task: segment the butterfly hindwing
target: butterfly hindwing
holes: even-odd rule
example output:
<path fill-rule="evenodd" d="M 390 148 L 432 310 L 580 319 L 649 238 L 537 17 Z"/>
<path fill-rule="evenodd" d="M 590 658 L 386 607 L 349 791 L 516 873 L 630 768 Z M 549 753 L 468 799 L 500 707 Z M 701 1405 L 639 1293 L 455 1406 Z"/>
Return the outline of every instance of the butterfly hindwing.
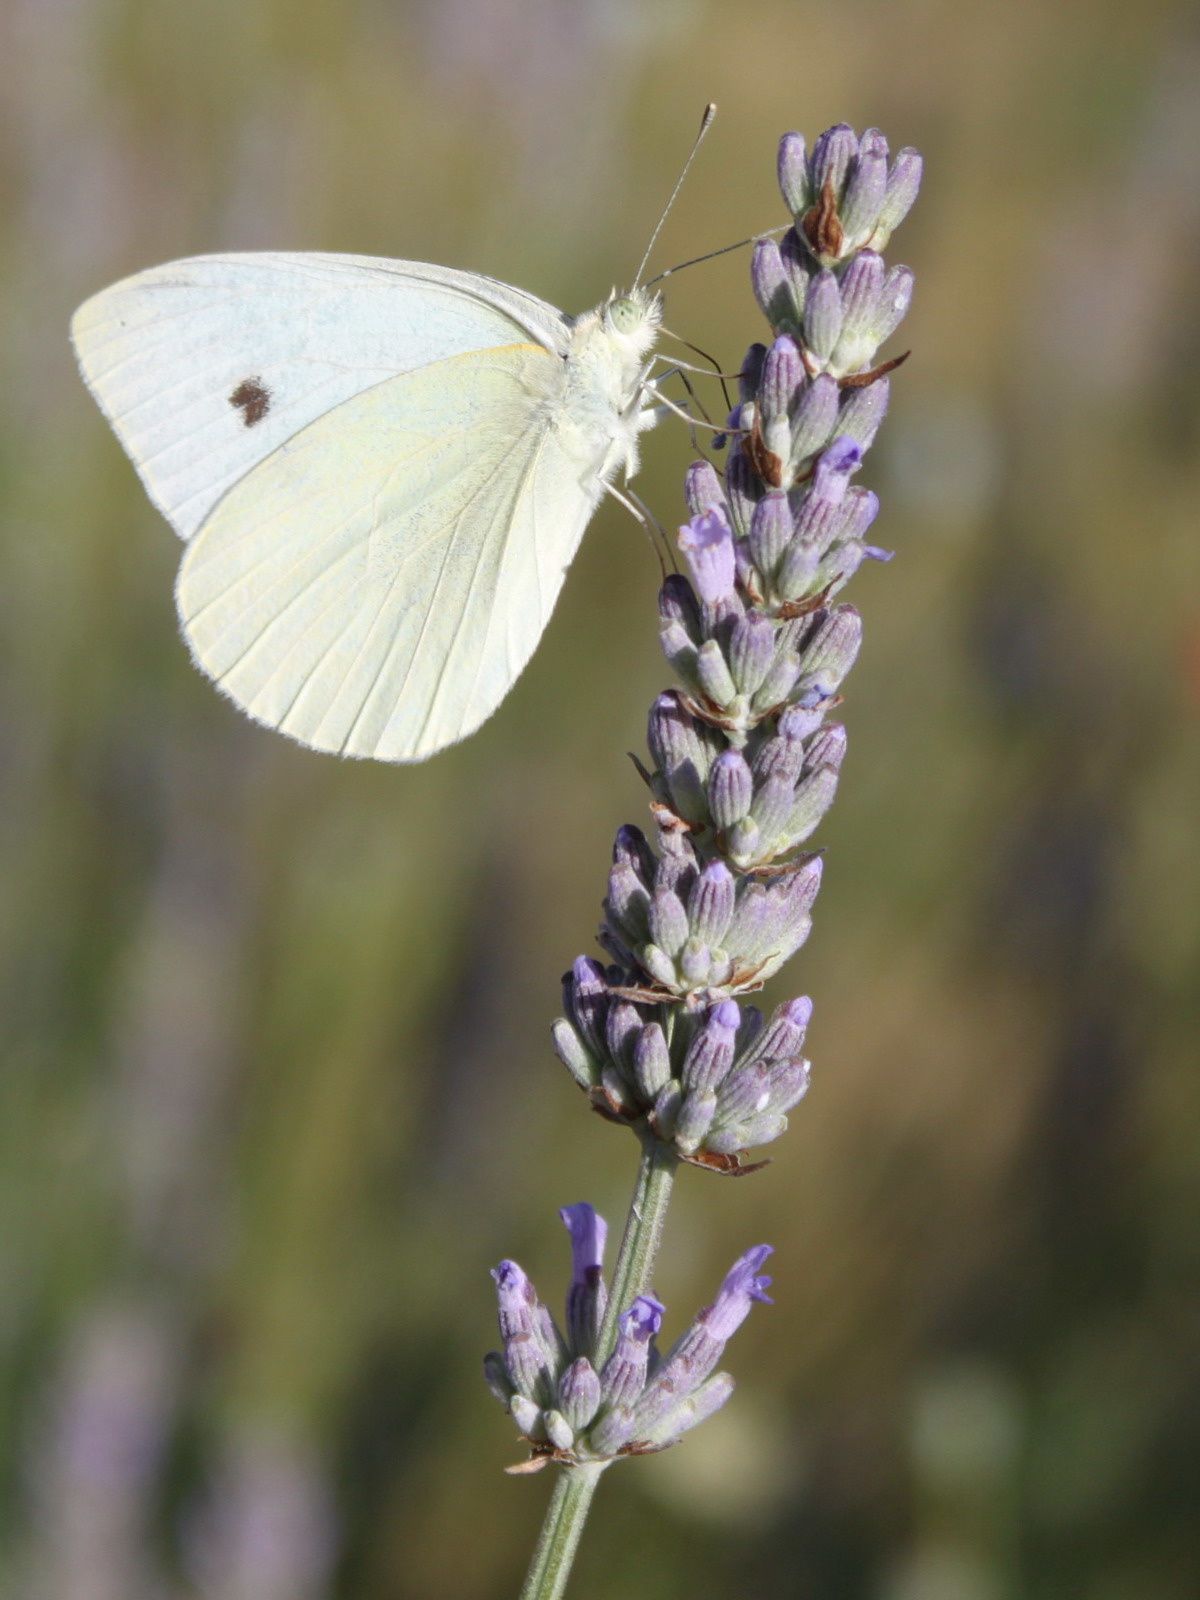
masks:
<path fill-rule="evenodd" d="M 381 382 L 312 422 L 227 492 L 185 553 L 176 590 L 181 623 L 199 665 L 250 715 L 317 749 L 395 761 L 419 759 L 473 731 L 495 708 L 529 658 L 545 626 L 600 489 L 562 448 L 550 420 L 561 393 L 564 364 L 539 344 L 519 343 L 453 357 Z"/>

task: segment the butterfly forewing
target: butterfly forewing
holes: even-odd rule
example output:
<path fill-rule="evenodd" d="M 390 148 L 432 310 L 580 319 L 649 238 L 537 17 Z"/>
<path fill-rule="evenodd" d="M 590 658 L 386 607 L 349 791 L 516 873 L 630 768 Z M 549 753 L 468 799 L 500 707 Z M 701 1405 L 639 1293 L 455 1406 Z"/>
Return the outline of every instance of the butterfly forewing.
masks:
<path fill-rule="evenodd" d="M 126 279 L 85 302 L 73 318 L 72 335 L 84 377 L 135 465 L 151 498 L 185 540 L 192 537 L 224 493 L 293 435 L 364 390 L 416 367 L 464 352 L 531 338 L 557 354 L 565 351 L 569 325 L 561 313 L 535 297 L 478 275 L 421 264 L 341 255 L 250 253 L 179 260 Z"/>

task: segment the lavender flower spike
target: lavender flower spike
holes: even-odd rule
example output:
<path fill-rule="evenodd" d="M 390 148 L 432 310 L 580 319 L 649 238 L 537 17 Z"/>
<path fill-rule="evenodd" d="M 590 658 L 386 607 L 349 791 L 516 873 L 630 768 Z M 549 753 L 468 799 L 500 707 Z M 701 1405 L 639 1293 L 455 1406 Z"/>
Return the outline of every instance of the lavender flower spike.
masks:
<path fill-rule="evenodd" d="M 727 1273 L 717 1295 L 663 1357 L 656 1347 L 665 1309 L 650 1291 L 669 1198 L 683 1163 L 728 1176 L 757 1170 L 751 1152 L 779 1138 L 810 1084 L 812 1066 L 803 1053 L 812 1006 L 807 997 L 788 1000 L 765 1019 L 751 999 L 806 941 L 823 872 L 822 852 L 808 844 L 836 796 L 847 751 L 847 731 L 834 716 L 863 640 L 861 612 L 835 598 L 865 563 L 887 553 L 866 541 L 880 508 L 875 493 L 857 480 L 888 409 L 890 377 L 905 357 L 885 350 L 911 305 L 914 274 L 881 254 L 919 192 L 921 157 L 906 147 L 892 160 L 884 134 L 839 123 L 810 143 L 792 132 L 779 144 L 778 181 L 791 221 L 782 239 L 759 238 L 750 261 L 751 292 L 763 319 L 740 365 L 736 400 L 720 441 L 724 469 L 700 460 L 687 469 L 679 544 L 686 570 L 665 578 L 656 605 L 660 645 L 675 682 L 655 697 L 646 724 L 648 821 L 617 831 L 598 937 L 608 965 L 581 956 L 563 981 L 563 1014 L 552 1027 L 555 1050 L 596 1113 L 636 1135 L 642 1155 L 637 1187 L 608 1292 L 601 1273 L 605 1225 L 585 1202 L 563 1209 L 574 1252 L 565 1339 L 514 1263 L 497 1272 L 504 1349 L 486 1358 L 485 1377 L 533 1449 L 526 1471 L 553 1461 L 562 1468 L 522 1600 L 558 1600 L 597 1478 L 614 1460 L 668 1447 L 727 1401 L 734 1379 L 717 1369 L 729 1339 L 768 1290 L 766 1244 L 745 1252 Z"/>
<path fill-rule="evenodd" d="M 615 1346 L 599 1371 L 573 1336 L 560 1359 L 550 1359 L 538 1331 L 540 1306 L 529 1279 L 514 1262 L 505 1262 L 493 1273 L 498 1291 L 504 1354 L 493 1352 L 484 1359 L 484 1377 L 533 1448 L 535 1464 L 553 1458 L 567 1465 L 606 1463 L 618 1457 L 667 1447 L 722 1403 L 733 1387 L 727 1375 L 710 1378 L 718 1358 L 755 1300 L 765 1300 L 770 1279 L 758 1273 L 771 1247 L 759 1246 L 745 1253 L 727 1274 L 714 1302 L 703 1310 L 663 1363 L 654 1348 L 666 1308 L 650 1293 L 640 1293 L 617 1319 Z M 606 1225 L 589 1204 L 579 1203 L 560 1212 L 572 1235 L 576 1287 L 591 1282 L 598 1283 Z M 586 1331 L 591 1348 L 596 1336 Z"/>

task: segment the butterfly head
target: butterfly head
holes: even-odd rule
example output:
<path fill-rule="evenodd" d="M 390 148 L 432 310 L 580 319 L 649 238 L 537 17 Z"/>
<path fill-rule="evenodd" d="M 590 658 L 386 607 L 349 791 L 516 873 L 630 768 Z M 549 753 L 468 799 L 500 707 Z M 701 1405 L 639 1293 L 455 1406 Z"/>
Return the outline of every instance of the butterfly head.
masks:
<path fill-rule="evenodd" d="M 635 355 L 641 355 L 647 352 L 655 342 L 663 311 L 662 297 L 658 293 L 642 288 L 635 288 L 623 294 L 613 293 L 602 309 L 605 329 Z"/>

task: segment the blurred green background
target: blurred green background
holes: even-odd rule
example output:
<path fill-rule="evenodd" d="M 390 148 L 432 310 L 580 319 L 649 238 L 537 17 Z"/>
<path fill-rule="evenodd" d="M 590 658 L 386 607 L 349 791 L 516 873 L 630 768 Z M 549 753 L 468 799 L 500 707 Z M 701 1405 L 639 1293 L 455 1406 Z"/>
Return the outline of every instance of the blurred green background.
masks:
<path fill-rule="evenodd" d="M 535 663 L 482 734 L 420 769 L 337 763 L 248 725 L 192 671 L 173 624 L 175 545 L 74 373 L 65 331 L 74 304 L 131 269 L 205 250 L 285 246 L 412 256 L 490 272 L 579 310 L 629 279 L 708 96 L 722 114 L 656 253 L 661 266 L 781 221 L 772 168 L 780 131 L 873 123 L 927 155 L 925 192 L 888 253 L 919 273 L 890 415 L 864 476 L 885 503 L 876 535 L 900 556 L 854 582 L 868 637 L 845 706 L 851 740 L 812 940 L 767 996 L 814 995 L 814 1087 L 766 1173 L 737 1185 L 685 1172 L 658 1281 L 676 1332 L 749 1242 L 776 1242 L 777 1305 L 755 1313 L 728 1355 L 740 1389 L 726 1412 L 674 1452 L 612 1472 L 596 1502 L 573 1598 L 795 1595 L 821 1600 L 1195 1600 L 1200 1439 L 1198 1070 L 1200 557 L 1197 529 L 1200 33 L 1188 4 L 709 3 L 590 0 L 9 0 L 0 25 L 2 679 L 0 683 L 5 1070 L 0 1085 L 0 1593 L 15 1600 L 489 1600 L 516 1592 L 549 1484 L 501 1476 L 516 1443 L 478 1372 L 495 1332 L 489 1266 L 512 1253 L 557 1301 L 568 1262 L 557 1206 L 586 1196 L 618 1223 L 636 1169 L 634 1140 L 590 1115 L 547 1044 L 562 967 L 591 945 L 613 829 L 644 806 L 629 760 L 666 671 L 656 649 L 654 558 L 628 518 L 600 510 Z M 733 367 L 762 328 L 741 252 L 672 280 L 668 321 Z M 686 430 L 667 426 L 649 438 L 640 491 L 668 524 L 680 516 Z"/>

